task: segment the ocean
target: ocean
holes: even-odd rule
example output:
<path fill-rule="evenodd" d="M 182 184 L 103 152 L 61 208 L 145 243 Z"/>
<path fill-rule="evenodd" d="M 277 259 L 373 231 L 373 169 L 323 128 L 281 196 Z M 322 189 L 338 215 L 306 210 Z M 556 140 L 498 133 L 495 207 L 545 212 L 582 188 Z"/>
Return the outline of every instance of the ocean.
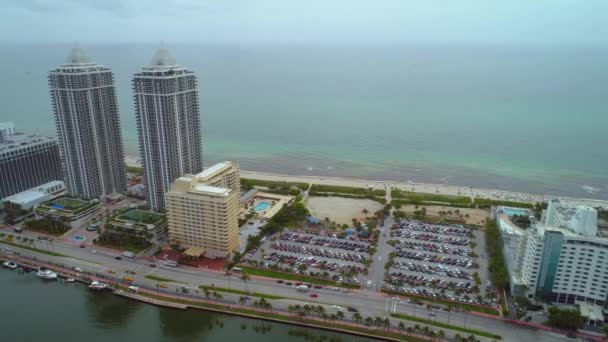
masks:
<path fill-rule="evenodd" d="M 239 44 L 177 44 L 168 46 L 178 63 L 198 72 L 205 164 L 223 160 L 234 160 L 247 170 L 294 174 L 441 183 L 537 193 L 608 199 L 608 133 L 608 107 L 606 83 L 608 79 L 608 47 L 508 46 L 473 44 L 376 44 L 252 43 Z M 0 47 L 0 104 L 0 121 L 14 121 L 20 131 L 53 135 L 55 131 L 46 75 L 49 70 L 63 63 L 71 45 L 5 44 Z M 125 44 L 107 45 L 81 44 L 96 62 L 112 67 L 115 75 L 124 139 L 128 155 L 137 155 L 138 151 L 131 85 L 131 75 L 149 63 L 157 44 Z"/>

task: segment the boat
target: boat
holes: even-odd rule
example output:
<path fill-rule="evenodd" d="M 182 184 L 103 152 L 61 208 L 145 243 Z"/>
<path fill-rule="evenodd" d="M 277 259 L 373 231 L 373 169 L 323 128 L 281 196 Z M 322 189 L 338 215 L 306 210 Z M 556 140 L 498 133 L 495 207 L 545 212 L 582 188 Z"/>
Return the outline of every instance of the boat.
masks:
<path fill-rule="evenodd" d="M 57 275 L 56 273 L 48 269 L 44 268 L 40 268 L 36 274 L 36 276 L 46 280 L 56 280 L 58 276 Z"/>
<path fill-rule="evenodd" d="M 99 291 L 104 290 L 108 288 L 108 285 L 104 283 L 96 281 L 93 281 L 88 287 L 89 289 Z"/>
<path fill-rule="evenodd" d="M 69 278 L 65 280 L 67 281 L 65 282 L 71 283 L 75 282 L 75 279 L 71 278 Z"/>
<path fill-rule="evenodd" d="M 7 261 L 3 263 L 3 266 L 10 269 L 16 269 L 18 266 L 18 264 L 13 261 Z"/>

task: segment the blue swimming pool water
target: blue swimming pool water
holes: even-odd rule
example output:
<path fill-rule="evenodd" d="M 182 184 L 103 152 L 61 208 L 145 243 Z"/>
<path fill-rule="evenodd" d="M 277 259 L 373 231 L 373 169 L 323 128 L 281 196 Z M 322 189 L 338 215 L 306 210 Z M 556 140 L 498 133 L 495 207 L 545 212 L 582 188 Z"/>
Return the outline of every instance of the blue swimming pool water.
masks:
<path fill-rule="evenodd" d="M 511 208 L 503 208 L 503 213 L 509 216 L 513 216 L 517 215 L 521 216 L 525 216 L 529 215 L 528 211 L 527 210 Z"/>
<path fill-rule="evenodd" d="M 259 202 L 254 208 L 255 211 L 263 211 L 269 208 L 272 205 L 268 202 Z"/>

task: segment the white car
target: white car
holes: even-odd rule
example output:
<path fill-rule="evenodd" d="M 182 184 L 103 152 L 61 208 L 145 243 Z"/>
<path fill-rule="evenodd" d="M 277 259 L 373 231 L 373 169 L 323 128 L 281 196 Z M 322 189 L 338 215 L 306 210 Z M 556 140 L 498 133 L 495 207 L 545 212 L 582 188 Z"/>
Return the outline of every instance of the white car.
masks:
<path fill-rule="evenodd" d="M 342 307 L 335 305 L 333 305 L 332 308 L 338 311 L 342 311 L 343 310 Z"/>
<path fill-rule="evenodd" d="M 378 258 L 378 261 L 381 261 L 382 259 L 382 258 L 380 255 Z"/>
<path fill-rule="evenodd" d="M 75 267 L 74 269 L 76 272 L 80 272 L 81 273 L 85 271 L 83 269 L 79 267 Z"/>

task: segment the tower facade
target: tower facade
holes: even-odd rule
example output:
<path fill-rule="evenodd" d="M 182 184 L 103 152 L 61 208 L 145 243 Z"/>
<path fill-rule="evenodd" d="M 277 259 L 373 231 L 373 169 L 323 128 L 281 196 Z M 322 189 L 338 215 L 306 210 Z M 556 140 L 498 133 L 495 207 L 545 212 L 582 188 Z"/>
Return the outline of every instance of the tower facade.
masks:
<path fill-rule="evenodd" d="M 133 86 L 135 107 L 140 153 L 144 169 L 144 182 L 146 189 L 146 196 L 151 209 L 165 210 L 165 193 L 169 191 L 172 182 L 185 174 L 197 174 L 203 169 L 200 124 L 200 117 L 196 77 L 194 73 L 178 65 L 166 49 L 160 48 L 153 57 L 150 66 L 143 68 L 141 72 L 134 75 Z"/>
<path fill-rule="evenodd" d="M 113 73 L 110 69 L 94 62 L 79 48 L 74 48 L 66 60 L 65 64 L 49 72 L 49 84 L 57 131 L 63 162 L 64 177 L 67 189 L 71 194 L 86 198 L 97 198 L 108 194 L 125 192 L 127 184 L 124 151 L 120 129 L 120 124 Z"/>

